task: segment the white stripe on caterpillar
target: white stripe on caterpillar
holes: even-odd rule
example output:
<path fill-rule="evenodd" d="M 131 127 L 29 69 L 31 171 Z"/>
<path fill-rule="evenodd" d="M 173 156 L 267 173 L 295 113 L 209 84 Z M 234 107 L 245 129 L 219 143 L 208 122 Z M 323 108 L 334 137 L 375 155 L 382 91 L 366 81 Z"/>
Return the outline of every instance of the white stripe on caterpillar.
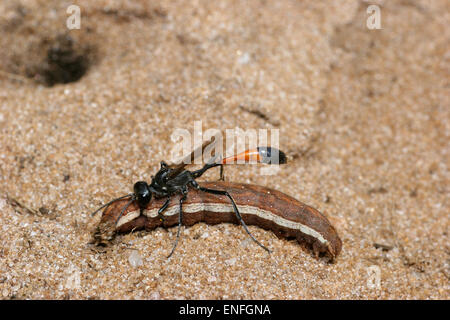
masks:
<path fill-rule="evenodd" d="M 271 221 L 282 227 L 300 231 L 303 233 L 315 238 L 324 245 L 328 245 L 328 241 L 317 231 L 303 224 L 285 219 L 267 210 L 252 206 L 237 205 L 238 209 L 241 214 L 255 215 L 263 219 Z M 233 208 L 231 204 L 213 203 L 195 203 L 193 204 L 189 204 L 183 205 L 183 214 L 195 213 L 205 211 L 217 213 L 234 212 Z M 139 210 L 135 210 L 127 213 L 124 217 L 123 215 L 117 224 L 117 228 L 124 224 L 137 218 L 140 214 Z M 179 205 L 173 205 L 165 210 L 163 214 L 165 216 L 171 216 L 179 213 Z M 158 215 L 158 208 L 150 210 L 144 210 L 143 214 L 150 218 L 156 218 Z"/>

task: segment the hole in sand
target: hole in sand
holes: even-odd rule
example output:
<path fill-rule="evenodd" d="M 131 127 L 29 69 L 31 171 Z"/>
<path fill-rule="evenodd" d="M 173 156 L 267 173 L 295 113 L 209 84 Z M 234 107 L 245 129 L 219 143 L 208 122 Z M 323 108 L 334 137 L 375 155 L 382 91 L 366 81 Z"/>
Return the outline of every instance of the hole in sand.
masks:
<path fill-rule="evenodd" d="M 48 86 L 52 86 L 60 83 L 64 84 L 77 81 L 85 75 L 93 61 L 93 48 L 88 45 L 84 45 L 77 42 L 68 35 L 57 35 L 57 37 L 49 42 L 43 40 L 42 48 L 45 52 L 44 59 L 41 63 L 28 69 L 27 75 Z"/>
<path fill-rule="evenodd" d="M 47 50 L 47 56 L 43 67 L 41 71 L 41 75 L 47 85 L 51 86 L 58 83 L 70 83 L 78 80 L 88 71 L 89 61 L 85 52 L 77 48 L 70 36 L 59 36 Z"/>

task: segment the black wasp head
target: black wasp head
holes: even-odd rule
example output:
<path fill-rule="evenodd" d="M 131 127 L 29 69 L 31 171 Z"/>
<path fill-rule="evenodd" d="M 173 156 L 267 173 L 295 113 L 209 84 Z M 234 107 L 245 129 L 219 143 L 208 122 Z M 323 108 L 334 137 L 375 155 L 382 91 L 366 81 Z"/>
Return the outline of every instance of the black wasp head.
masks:
<path fill-rule="evenodd" d="M 151 190 L 150 192 L 149 185 L 144 181 L 139 181 L 134 184 L 134 195 L 138 204 L 141 209 L 145 208 L 149 203 L 151 199 L 152 195 Z"/>

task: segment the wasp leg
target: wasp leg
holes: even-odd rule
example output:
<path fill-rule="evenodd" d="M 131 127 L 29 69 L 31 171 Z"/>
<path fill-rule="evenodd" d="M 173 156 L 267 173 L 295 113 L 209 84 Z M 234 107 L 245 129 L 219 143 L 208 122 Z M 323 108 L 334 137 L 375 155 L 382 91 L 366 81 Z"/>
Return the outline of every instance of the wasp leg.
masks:
<path fill-rule="evenodd" d="M 167 257 L 168 258 L 170 258 L 174 252 L 176 248 L 180 237 L 180 233 L 182 224 L 182 218 L 183 220 L 182 213 L 182 204 L 185 199 L 186 199 L 187 191 L 188 191 L 186 187 L 182 190 L 183 197 L 179 199 L 179 219 L 177 235 L 176 240 L 172 249 L 170 253 Z"/>
<path fill-rule="evenodd" d="M 247 233 L 255 243 L 259 244 L 258 245 L 269 253 L 271 253 L 271 251 L 257 240 L 250 232 L 247 227 L 247 226 L 243 220 L 241 215 L 234 200 L 230 194 L 227 191 L 223 190 L 218 190 L 201 187 L 194 181 L 194 183 L 191 182 L 192 185 L 202 191 L 213 194 L 219 195 L 223 195 L 227 196 L 230 200 L 233 206 L 233 208 L 237 218 Z"/>
<path fill-rule="evenodd" d="M 158 211 L 158 216 L 163 223 L 164 223 L 165 219 L 165 215 L 164 217 L 163 213 L 167 208 L 169 204 L 171 199 L 169 195 L 166 201 L 163 205 Z"/>

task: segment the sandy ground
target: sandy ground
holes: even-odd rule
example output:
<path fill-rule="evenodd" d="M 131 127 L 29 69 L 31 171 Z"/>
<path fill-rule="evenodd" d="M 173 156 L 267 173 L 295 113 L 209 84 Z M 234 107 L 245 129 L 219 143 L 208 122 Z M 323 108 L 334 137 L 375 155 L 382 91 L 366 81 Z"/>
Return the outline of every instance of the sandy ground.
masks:
<path fill-rule="evenodd" d="M 449 136 L 450 132 L 449 83 L 450 10 L 448 1 L 380 1 L 382 30 L 367 29 L 367 1 L 189 1 L 22 1 L 0 3 L 0 61 L 0 296 L 4 299 L 120 298 L 127 299 L 449 299 Z M 135 180 L 150 180 L 161 160 L 169 159 L 173 142 L 169 139 L 176 128 L 192 130 L 199 119 L 204 129 L 279 128 L 280 145 L 290 159 L 277 176 L 260 175 L 256 166 L 226 168 L 226 180 L 264 185 L 287 193 L 327 214 L 343 240 L 343 251 L 334 264 L 318 259 L 295 242 L 279 239 L 269 231 L 249 227 L 254 236 L 274 251 L 270 256 L 249 240 L 242 227 L 225 224 L 211 226 L 200 224 L 184 229 L 178 250 L 167 260 L 177 229 L 133 233 L 119 237 L 113 245 L 101 251 L 88 243 L 100 218 L 88 215 L 103 202 L 130 192 Z M 81 7 L 81 30 L 66 29 L 67 7 L 74 2 Z M 62 63 L 72 72 L 58 70 Z M 204 179 L 216 179 L 216 171 Z"/>

